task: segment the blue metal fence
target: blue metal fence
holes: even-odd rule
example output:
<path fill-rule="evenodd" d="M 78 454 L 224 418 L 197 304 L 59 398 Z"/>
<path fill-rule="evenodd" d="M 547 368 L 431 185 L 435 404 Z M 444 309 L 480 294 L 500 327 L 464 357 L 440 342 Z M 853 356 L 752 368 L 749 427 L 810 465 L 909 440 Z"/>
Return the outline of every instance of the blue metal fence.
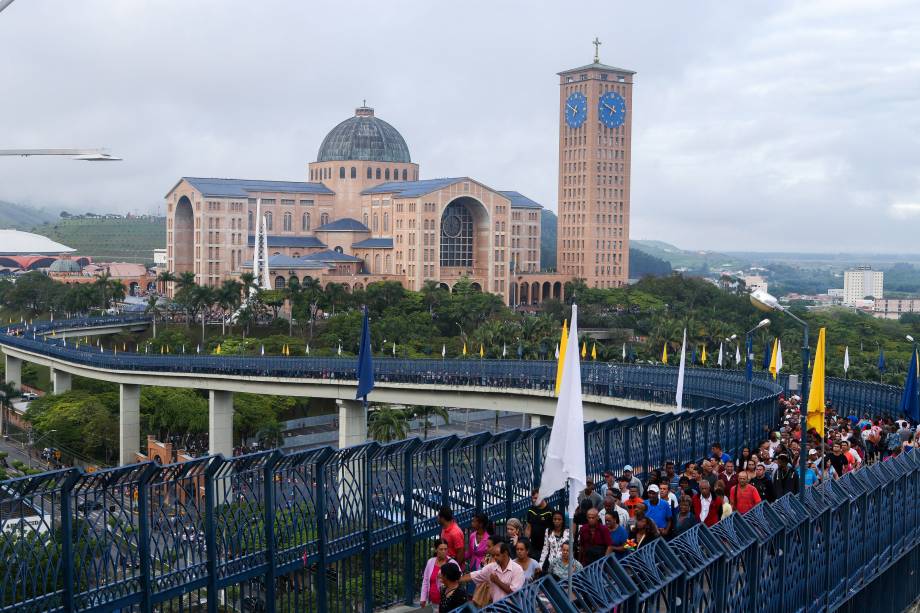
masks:
<path fill-rule="evenodd" d="M 166 467 L 148 463 L 85 474 L 74 468 L 0 483 L 0 611 L 195 611 L 199 610 L 358 611 L 409 601 L 417 595 L 421 571 L 439 529 L 435 518 L 439 506 L 449 503 L 464 526 L 479 509 L 500 520 L 524 515 L 532 486 L 538 482 L 548 428 L 366 445 L 345 449 L 316 449 L 285 455 L 276 450 L 234 458 L 210 457 Z M 641 610 L 695 611 L 750 610 L 790 611 L 837 606 L 861 598 L 865 587 L 903 566 L 902 559 L 917 561 L 916 497 L 920 492 L 920 453 L 847 475 L 832 485 L 814 489 L 804 505 L 790 496 L 709 529 L 699 526 L 671 543 L 659 542 L 622 559 L 605 558 L 576 575 L 574 604 L 546 578 L 517 597 L 492 606 L 494 611 Z M 767 380 L 755 381 L 755 400 L 747 402 L 747 384 L 740 373 L 703 369 L 689 372 L 685 397 L 700 410 L 585 424 L 589 474 L 599 477 L 606 469 L 618 473 L 627 462 L 644 472 L 671 459 L 683 461 L 704 456 L 711 442 L 719 439 L 732 454 L 776 423 L 778 386 Z M 540 386 L 553 379 L 548 363 L 459 360 L 379 360 L 381 373 L 408 381 L 434 372 L 476 384 L 466 366 L 481 367 L 510 387 Z M 613 366 L 587 363 L 585 387 L 610 395 L 667 400 L 675 369 Z M 0 338 L 1 342 L 101 364 L 108 355 L 61 347 L 26 336 Z M 850 384 L 880 413 L 897 408 L 885 386 L 842 381 L 833 392 L 845 397 Z M 241 358 L 238 367 L 251 368 L 252 359 L 272 372 L 315 371 L 317 362 L 292 358 Z M 225 368 L 227 358 L 165 356 L 151 367 Z M 350 360 L 328 360 L 320 364 L 348 379 L 355 365 Z M 146 356 L 119 356 L 118 367 Z M 845 563 L 830 558 L 841 550 L 847 552 Z M 903 517 L 888 519 L 893 508 L 904 509 Z"/>

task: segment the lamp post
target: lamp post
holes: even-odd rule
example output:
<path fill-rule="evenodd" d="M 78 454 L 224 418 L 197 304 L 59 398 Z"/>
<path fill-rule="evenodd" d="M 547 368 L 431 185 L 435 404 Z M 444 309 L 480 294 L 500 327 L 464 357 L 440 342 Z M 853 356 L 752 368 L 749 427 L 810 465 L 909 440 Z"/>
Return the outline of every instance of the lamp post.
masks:
<path fill-rule="evenodd" d="M 782 312 L 788 315 L 802 326 L 803 330 L 801 390 L 800 421 L 801 436 L 800 440 L 799 479 L 798 484 L 800 496 L 804 497 L 804 479 L 807 468 L 807 454 L 808 450 L 807 437 L 807 414 L 809 383 L 808 378 L 808 366 L 810 354 L 809 337 L 809 329 L 808 324 L 789 310 L 781 305 L 775 297 L 764 291 L 758 289 L 751 293 L 750 300 L 755 307 L 764 311 L 775 311 Z"/>
<path fill-rule="evenodd" d="M 738 335 L 733 333 L 730 337 L 726 337 L 724 340 L 725 343 L 730 346 L 731 343 L 736 340 Z M 720 365 L 724 370 L 724 365 Z M 724 355 L 723 358 L 724 360 Z"/>
<path fill-rule="evenodd" d="M 748 401 L 752 401 L 753 358 L 754 360 L 753 347 L 753 334 L 758 330 L 767 327 L 771 323 L 769 319 L 763 319 L 753 328 L 745 333 L 746 337 L 746 351 L 747 355 L 746 364 L 746 375 L 748 383 Z M 735 334 L 730 338 L 736 338 Z"/>

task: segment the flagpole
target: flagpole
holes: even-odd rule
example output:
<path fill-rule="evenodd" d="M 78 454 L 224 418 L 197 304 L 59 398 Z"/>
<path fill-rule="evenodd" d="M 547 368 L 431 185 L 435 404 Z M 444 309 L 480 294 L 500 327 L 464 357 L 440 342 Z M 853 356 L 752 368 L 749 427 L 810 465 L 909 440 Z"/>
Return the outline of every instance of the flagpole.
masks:
<path fill-rule="evenodd" d="M 572 594 L 573 590 L 572 581 L 573 561 L 574 551 L 573 536 L 575 528 L 574 516 L 569 518 L 570 523 L 569 538 L 569 546 L 570 552 L 568 564 L 568 596 L 570 603 L 572 600 Z M 566 503 L 569 507 L 570 487 L 570 479 L 566 479 Z"/>

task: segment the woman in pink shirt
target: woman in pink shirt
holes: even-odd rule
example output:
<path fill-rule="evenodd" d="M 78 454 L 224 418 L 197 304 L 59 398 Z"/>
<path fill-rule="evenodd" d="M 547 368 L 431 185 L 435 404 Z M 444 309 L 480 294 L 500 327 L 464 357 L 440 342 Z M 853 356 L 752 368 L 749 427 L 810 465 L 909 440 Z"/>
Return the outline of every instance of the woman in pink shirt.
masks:
<path fill-rule="evenodd" d="M 420 604 L 422 608 L 429 603 L 436 605 L 440 604 L 440 588 L 438 577 L 441 567 L 446 564 L 456 564 L 459 569 L 459 564 L 453 559 L 448 556 L 448 545 L 446 541 L 439 539 L 436 542 L 436 555 L 427 561 L 423 574 L 420 599 Z"/>
<path fill-rule="evenodd" d="M 489 527 L 489 521 L 486 515 L 482 513 L 476 513 L 473 517 L 471 523 L 472 530 L 469 536 L 469 545 L 467 556 L 470 571 L 479 570 L 483 565 L 483 561 L 489 549 L 489 532 L 487 531 Z"/>

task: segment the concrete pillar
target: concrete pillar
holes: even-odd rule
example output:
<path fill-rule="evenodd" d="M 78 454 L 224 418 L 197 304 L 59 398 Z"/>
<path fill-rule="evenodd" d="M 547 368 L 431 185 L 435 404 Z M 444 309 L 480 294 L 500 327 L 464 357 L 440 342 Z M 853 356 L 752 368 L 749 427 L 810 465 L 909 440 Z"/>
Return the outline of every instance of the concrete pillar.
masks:
<path fill-rule="evenodd" d="M 553 423 L 553 418 L 554 417 L 550 416 L 531 414 L 530 419 L 530 428 L 536 428 L 545 425 L 550 428 L 552 427 Z"/>
<path fill-rule="evenodd" d="M 54 394 L 62 394 L 71 390 L 72 382 L 72 375 L 69 373 L 55 369 L 51 369 L 51 377 Z"/>
<path fill-rule="evenodd" d="M 233 393 L 228 391 L 209 390 L 209 454 L 221 454 L 230 459 L 233 455 Z"/>
<path fill-rule="evenodd" d="M 22 381 L 22 359 L 8 355 L 5 355 L 5 381 L 12 384 L 17 389 L 21 389 Z"/>
<path fill-rule="evenodd" d="M 139 410 L 140 396 L 140 386 L 136 384 L 120 384 L 119 432 L 119 465 L 131 464 L 136 462 L 136 455 L 140 448 L 140 414 Z"/>
<path fill-rule="evenodd" d="M 339 411 L 339 449 L 365 443 L 367 439 L 367 413 L 363 401 L 342 399 L 337 399 Z"/>

